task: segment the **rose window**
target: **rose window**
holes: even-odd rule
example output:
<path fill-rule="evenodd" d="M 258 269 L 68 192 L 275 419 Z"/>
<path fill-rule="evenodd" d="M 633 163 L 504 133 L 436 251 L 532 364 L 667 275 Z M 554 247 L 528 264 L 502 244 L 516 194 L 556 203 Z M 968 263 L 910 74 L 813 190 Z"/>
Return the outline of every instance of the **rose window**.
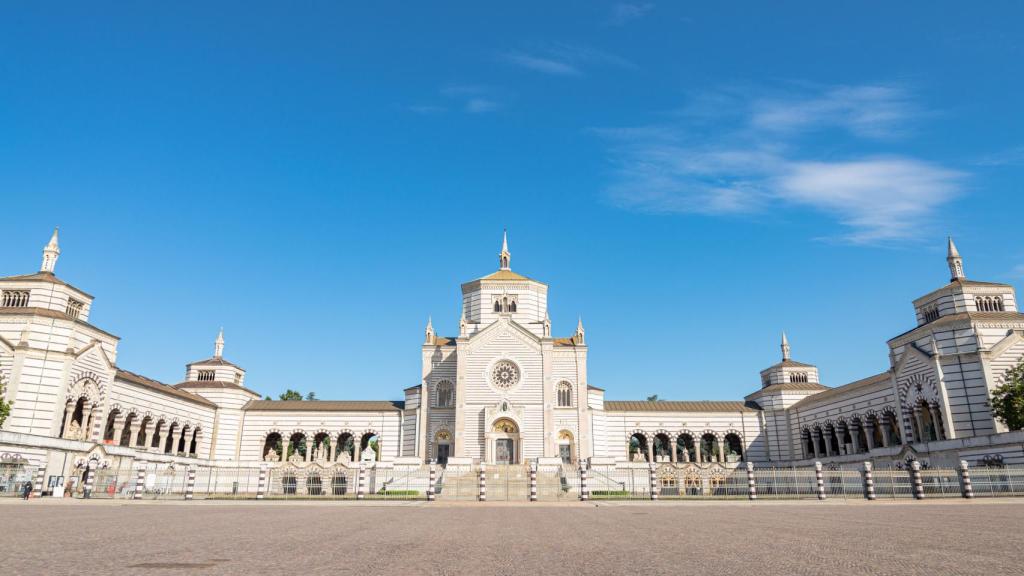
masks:
<path fill-rule="evenodd" d="M 520 376 L 519 368 L 513 363 L 509 361 L 499 361 L 493 368 L 491 374 L 491 379 L 494 386 L 502 390 L 507 390 L 513 387 L 519 382 Z"/>

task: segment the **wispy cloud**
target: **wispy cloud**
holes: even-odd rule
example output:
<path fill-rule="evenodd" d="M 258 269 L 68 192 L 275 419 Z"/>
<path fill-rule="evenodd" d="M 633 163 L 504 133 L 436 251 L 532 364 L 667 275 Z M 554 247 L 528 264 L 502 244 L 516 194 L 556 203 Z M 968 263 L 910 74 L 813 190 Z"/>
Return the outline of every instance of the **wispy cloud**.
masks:
<path fill-rule="evenodd" d="M 577 76 L 581 74 L 580 70 L 572 64 L 566 61 L 557 60 L 552 57 L 539 56 L 518 52 L 513 52 L 505 55 L 504 59 L 508 62 L 519 66 L 525 68 L 544 73 L 553 75 L 572 76 Z"/>
<path fill-rule="evenodd" d="M 506 95 L 503 91 L 491 86 L 475 84 L 450 84 L 439 89 L 439 94 L 443 103 L 421 104 L 410 105 L 403 107 L 408 111 L 421 115 L 431 115 L 445 113 L 451 110 L 456 112 L 460 111 L 471 114 L 481 114 L 498 110 L 502 107 L 502 98 Z"/>
<path fill-rule="evenodd" d="M 596 130 L 610 142 L 616 177 L 606 190 L 610 201 L 626 209 L 658 213 L 740 214 L 792 207 L 813 209 L 832 216 L 845 228 L 839 239 L 855 243 L 877 243 L 918 236 L 936 210 L 953 199 L 962 189 L 965 173 L 901 154 L 837 157 L 834 150 L 819 158 L 818 145 L 805 142 L 800 134 L 824 128 L 841 128 L 854 143 L 896 135 L 914 114 L 910 96 L 900 89 L 875 86 L 832 88 L 786 100 L 728 96 L 702 97 L 669 124 Z M 708 103 L 730 104 L 728 114 Z M 717 122 L 705 123 L 709 114 L 717 114 Z"/>
<path fill-rule="evenodd" d="M 443 106 L 431 105 L 410 105 L 405 107 L 409 111 L 418 114 L 425 115 L 438 114 L 447 111 L 447 108 Z"/>
<path fill-rule="evenodd" d="M 977 165 L 990 167 L 999 166 L 1020 166 L 1024 165 L 1024 146 L 1019 146 L 984 156 L 975 162 Z"/>
<path fill-rule="evenodd" d="M 533 71 L 556 76 L 579 76 L 583 75 L 587 67 L 608 66 L 631 69 L 636 67 L 633 63 L 621 57 L 590 47 L 567 44 L 554 43 L 541 45 L 525 51 L 514 51 L 503 54 L 500 59 L 507 63 Z"/>
<path fill-rule="evenodd" d="M 608 20 L 608 24 L 614 26 L 622 26 L 644 17 L 654 8 L 654 4 L 650 3 L 616 3 L 611 8 L 611 12 Z"/>
<path fill-rule="evenodd" d="M 496 101 L 478 97 L 474 97 L 469 99 L 465 104 L 465 110 L 470 113 L 478 114 L 497 110 L 500 106 Z"/>

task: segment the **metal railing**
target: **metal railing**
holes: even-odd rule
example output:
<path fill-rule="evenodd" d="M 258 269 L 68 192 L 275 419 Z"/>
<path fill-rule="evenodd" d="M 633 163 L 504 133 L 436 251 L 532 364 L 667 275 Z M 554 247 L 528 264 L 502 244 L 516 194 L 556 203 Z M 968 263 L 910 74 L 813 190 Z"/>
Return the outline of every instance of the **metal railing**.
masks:
<path fill-rule="evenodd" d="M 1024 465 L 1009 465 L 998 467 L 970 467 L 970 473 L 975 497 L 1024 496 Z"/>

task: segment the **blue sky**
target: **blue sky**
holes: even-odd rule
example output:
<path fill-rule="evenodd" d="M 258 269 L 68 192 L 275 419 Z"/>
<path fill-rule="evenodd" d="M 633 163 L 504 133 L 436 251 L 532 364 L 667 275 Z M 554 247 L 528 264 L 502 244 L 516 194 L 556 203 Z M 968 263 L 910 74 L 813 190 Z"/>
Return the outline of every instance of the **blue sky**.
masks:
<path fill-rule="evenodd" d="M 1024 272 L 1019 226 L 1024 155 L 1022 6 L 1014 2 L 988 2 L 983 10 L 955 2 L 779 3 L 388 3 L 13 3 L 0 8 L 0 191 L 4 231 L 0 275 L 32 272 L 53 225 L 62 227 L 60 276 L 97 296 L 91 321 L 121 336 L 120 366 L 170 383 L 181 381 L 184 363 L 209 356 L 218 327 L 225 326 L 228 357 L 248 369 L 248 385 L 265 394 L 295 388 L 326 398 L 400 398 L 402 388 L 418 383 L 422 331 L 429 314 L 442 335 L 457 332 L 461 283 L 495 270 L 502 228 L 509 229 L 513 269 L 548 283 L 554 333 L 568 336 L 582 313 L 590 347 L 589 379 L 611 398 L 733 399 L 757 389 L 759 370 L 778 360 L 779 331 L 788 331 L 795 359 L 818 364 L 825 384 L 838 385 L 888 368 L 885 340 L 913 326 L 912 299 L 946 282 L 944 235 L 955 235 L 971 278 L 1018 283 Z"/>

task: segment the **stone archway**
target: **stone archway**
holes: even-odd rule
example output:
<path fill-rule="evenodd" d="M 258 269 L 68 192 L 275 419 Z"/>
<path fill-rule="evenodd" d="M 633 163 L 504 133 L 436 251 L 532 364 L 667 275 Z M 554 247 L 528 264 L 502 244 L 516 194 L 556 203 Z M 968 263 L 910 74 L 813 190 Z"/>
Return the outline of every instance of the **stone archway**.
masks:
<path fill-rule="evenodd" d="M 518 464 L 521 460 L 521 453 L 522 449 L 518 423 L 507 417 L 501 417 L 493 422 L 485 434 L 485 461 L 490 464 Z"/>

